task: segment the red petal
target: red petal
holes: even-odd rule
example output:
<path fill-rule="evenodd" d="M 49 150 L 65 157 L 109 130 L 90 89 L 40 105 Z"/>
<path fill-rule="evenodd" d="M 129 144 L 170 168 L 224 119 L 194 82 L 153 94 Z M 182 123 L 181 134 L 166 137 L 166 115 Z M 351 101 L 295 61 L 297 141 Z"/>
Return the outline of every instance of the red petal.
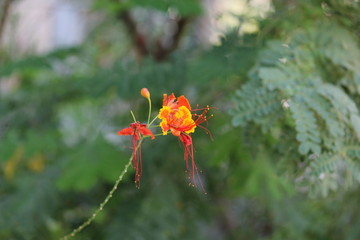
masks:
<path fill-rule="evenodd" d="M 139 141 L 141 137 L 138 131 L 135 131 L 135 135 L 134 133 L 133 138 L 136 140 L 134 141 Z"/>
<path fill-rule="evenodd" d="M 185 146 L 189 146 L 192 145 L 192 139 L 190 135 L 181 134 L 179 137 L 182 142 L 183 142 Z"/>
<path fill-rule="evenodd" d="M 125 128 L 119 131 L 118 130 L 118 135 L 134 135 L 135 132 L 133 128 L 129 127 L 130 128 Z"/>
<path fill-rule="evenodd" d="M 166 106 L 168 102 L 167 99 L 167 94 L 163 94 L 163 106 Z"/>
<path fill-rule="evenodd" d="M 138 122 L 133 122 L 135 123 L 131 123 L 130 126 L 130 127 L 134 129 L 138 128 L 141 124 Z"/>
<path fill-rule="evenodd" d="M 155 138 L 152 132 L 147 128 L 142 126 L 142 127 L 139 128 L 140 133 L 145 136 L 149 136 L 147 135 L 151 136 L 152 140 L 153 139 Z"/>
<path fill-rule="evenodd" d="M 188 100 L 185 96 L 181 95 L 183 96 L 178 97 L 178 107 L 183 106 L 184 106 L 190 110 L 191 110 L 191 107 Z"/>
<path fill-rule="evenodd" d="M 170 104 L 168 103 L 173 103 L 173 102 L 176 98 L 173 92 L 170 96 L 167 96 L 167 94 L 164 94 L 163 97 L 163 106 L 167 106 Z"/>

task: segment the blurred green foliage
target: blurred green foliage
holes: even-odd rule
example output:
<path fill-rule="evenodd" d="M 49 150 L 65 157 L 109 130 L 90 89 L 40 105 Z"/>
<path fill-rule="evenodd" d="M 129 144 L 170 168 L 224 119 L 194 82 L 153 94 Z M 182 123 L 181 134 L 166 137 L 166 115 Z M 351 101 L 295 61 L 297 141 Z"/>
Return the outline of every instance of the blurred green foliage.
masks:
<path fill-rule="evenodd" d="M 360 119 L 358 107 L 360 100 L 360 7 L 358 1 L 329 0 L 325 1 L 273 1 L 273 9 L 266 18 L 258 18 L 259 30 L 256 34 L 239 34 L 238 28 L 226 32 L 218 45 L 203 49 L 194 34 L 199 27 L 194 20 L 189 21 L 181 40 L 185 40 L 161 62 L 149 56 L 139 56 L 130 51 L 134 44 L 122 22 L 117 17 L 119 13 L 140 8 L 167 17 L 169 7 L 176 11 L 179 17 L 201 16 L 203 11 L 199 1 L 94 1 L 94 10 L 103 13 L 104 19 L 91 32 L 84 43 L 74 48 L 56 50 L 45 55 L 32 55 L 14 56 L 5 49 L 1 50 L 0 81 L 14 83 L 0 97 L 0 239 L 58 239 L 78 226 L 90 216 L 106 196 L 131 154 L 129 138 L 117 136 L 116 132 L 133 122 L 128 110 L 132 109 L 139 120 L 147 119 L 147 103 L 138 92 L 144 86 L 151 91 L 155 118 L 164 93 L 185 94 L 194 106 L 215 105 L 214 116 L 207 126 L 214 136 L 214 141 L 210 141 L 209 136 L 199 130 L 193 135 L 196 159 L 207 193 L 188 186 L 181 147 L 175 137 L 158 137 L 153 141 L 146 140 L 143 145 L 143 173 L 140 190 L 135 187 L 133 172 L 128 173 L 114 196 L 94 223 L 77 235 L 75 239 L 325 239 L 360 239 L 359 183 L 360 179 Z"/>
<path fill-rule="evenodd" d="M 94 7 L 97 9 L 103 9 L 110 12 L 115 14 L 121 11 L 130 10 L 136 7 L 146 8 L 163 12 L 167 12 L 170 9 L 176 12 L 182 16 L 194 16 L 199 15 L 202 11 L 200 1 L 196 0 L 185 0 L 181 1 L 171 0 L 143 0 L 121 1 L 112 1 L 106 0 L 104 1 L 95 1 Z"/>

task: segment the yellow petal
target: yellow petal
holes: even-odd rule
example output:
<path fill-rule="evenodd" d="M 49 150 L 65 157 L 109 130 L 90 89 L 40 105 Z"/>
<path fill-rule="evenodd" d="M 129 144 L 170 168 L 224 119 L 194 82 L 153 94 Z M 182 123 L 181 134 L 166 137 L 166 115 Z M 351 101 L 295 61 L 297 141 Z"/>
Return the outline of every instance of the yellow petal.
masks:
<path fill-rule="evenodd" d="M 185 131 L 185 133 L 191 133 L 195 132 L 196 125 L 194 121 L 190 118 L 186 118 L 188 119 L 184 119 L 183 124 L 183 125 L 191 127 L 189 130 Z"/>
<path fill-rule="evenodd" d="M 163 135 L 167 135 L 168 129 L 169 128 L 167 122 L 166 118 L 165 120 L 164 118 L 160 124 L 161 129 L 162 127 Z"/>
<path fill-rule="evenodd" d="M 169 114 L 170 114 L 171 110 L 171 108 L 167 106 L 164 106 L 160 109 L 158 117 L 160 119 L 166 119 Z"/>

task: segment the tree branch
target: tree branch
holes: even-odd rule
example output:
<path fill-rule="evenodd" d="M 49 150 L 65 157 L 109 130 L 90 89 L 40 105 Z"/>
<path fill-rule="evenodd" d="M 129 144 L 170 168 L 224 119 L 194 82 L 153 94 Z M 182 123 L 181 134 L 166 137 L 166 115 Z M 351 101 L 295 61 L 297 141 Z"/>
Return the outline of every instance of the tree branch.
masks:
<path fill-rule="evenodd" d="M 141 58 L 148 56 L 152 56 L 156 61 L 164 61 L 178 46 L 182 35 L 189 19 L 185 18 L 178 18 L 174 25 L 174 32 L 163 37 L 159 37 L 154 48 L 148 46 L 149 43 L 146 40 L 145 36 L 137 30 L 137 27 L 135 22 L 128 11 L 122 11 L 117 16 L 124 24 L 127 30 L 137 52 Z M 149 50 L 153 48 L 155 50 Z"/>
<path fill-rule="evenodd" d="M 122 20 L 128 32 L 139 55 L 142 57 L 149 55 L 149 50 L 147 49 L 145 37 L 140 33 L 137 31 L 137 27 L 129 12 L 127 11 L 122 11 L 122 12 L 118 14 L 118 19 Z"/>
<path fill-rule="evenodd" d="M 4 4 L 3 5 L 3 9 L 0 20 L 0 44 L 1 46 L 1 42 L 3 35 L 3 34 L 5 27 L 6 22 L 9 12 L 11 4 L 14 1 L 10 0 L 5 0 Z"/>
<path fill-rule="evenodd" d="M 157 42 L 157 48 L 154 54 L 155 59 L 159 61 L 162 61 L 166 59 L 178 46 L 182 35 L 185 29 L 188 19 L 186 18 L 182 18 L 182 17 L 176 20 L 176 30 L 172 36 L 172 38 L 168 40 L 170 42 L 170 46 L 164 46 L 164 43 L 163 45 L 160 38 Z"/>

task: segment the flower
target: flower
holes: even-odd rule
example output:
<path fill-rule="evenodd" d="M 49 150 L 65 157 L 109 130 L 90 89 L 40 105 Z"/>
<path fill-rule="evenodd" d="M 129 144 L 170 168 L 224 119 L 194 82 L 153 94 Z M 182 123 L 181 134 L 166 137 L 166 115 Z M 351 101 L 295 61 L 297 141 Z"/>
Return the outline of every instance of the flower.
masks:
<path fill-rule="evenodd" d="M 176 102 L 176 98 L 173 93 L 169 96 L 166 94 L 164 94 L 163 107 L 161 108 L 158 117 L 163 121 L 160 123 L 163 133 L 163 135 L 167 135 L 169 129 L 174 136 L 178 136 L 182 133 L 192 133 L 195 131 L 196 125 L 193 119 L 192 120 L 192 115 L 190 111 L 191 107 L 186 97 L 180 96 Z"/>
<path fill-rule="evenodd" d="M 160 110 L 159 117 L 162 121 L 160 124 L 161 127 L 163 132 L 163 135 L 167 135 L 169 129 L 174 136 L 179 136 L 182 132 L 185 133 L 192 133 L 195 131 L 196 125 L 193 119 L 192 120 L 192 115 L 189 109 L 188 110 L 185 106 L 181 106 L 177 109 L 172 109 L 167 106 L 165 106 Z"/>
<path fill-rule="evenodd" d="M 140 92 L 142 96 L 146 98 L 147 99 L 151 98 L 150 97 L 150 93 L 148 89 L 146 88 L 142 88 Z"/>
<path fill-rule="evenodd" d="M 132 165 L 135 170 L 135 183 L 139 188 L 140 184 L 140 179 L 142 175 L 142 169 L 141 148 L 141 136 L 150 136 L 152 140 L 153 139 L 155 138 L 152 132 L 148 129 L 146 124 L 141 124 L 140 122 L 130 123 L 130 127 L 122 129 L 123 130 L 118 131 L 118 135 L 131 135 L 132 137 L 132 151 L 133 149 L 132 158 Z"/>
<path fill-rule="evenodd" d="M 193 186 L 197 186 L 195 179 L 195 172 L 197 175 L 202 188 L 202 185 L 194 159 L 194 148 L 192 138 L 190 134 L 195 132 L 196 127 L 198 126 L 204 129 L 207 133 L 211 133 L 206 128 L 200 125 L 200 124 L 208 120 L 207 119 L 206 115 L 210 108 L 209 107 L 205 108 L 192 110 L 189 102 L 185 96 L 181 96 L 176 99 L 175 95 L 173 93 L 169 96 L 164 94 L 163 102 L 163 106 L 159 112 L 158 118 L 162 120 L 160 126 L 162 129 L 163 135 L 167 135 L 169 131 L 175 136 L 179 138 L 183 145 L 184 149 L 184 159 L 186 163 L 186 167 L 188 171 L 190 180 Z M 204 111 L 200 114 L 197 114 L 196 111 Z M 192 163 L 189 166 L 189 157 Z"/>

